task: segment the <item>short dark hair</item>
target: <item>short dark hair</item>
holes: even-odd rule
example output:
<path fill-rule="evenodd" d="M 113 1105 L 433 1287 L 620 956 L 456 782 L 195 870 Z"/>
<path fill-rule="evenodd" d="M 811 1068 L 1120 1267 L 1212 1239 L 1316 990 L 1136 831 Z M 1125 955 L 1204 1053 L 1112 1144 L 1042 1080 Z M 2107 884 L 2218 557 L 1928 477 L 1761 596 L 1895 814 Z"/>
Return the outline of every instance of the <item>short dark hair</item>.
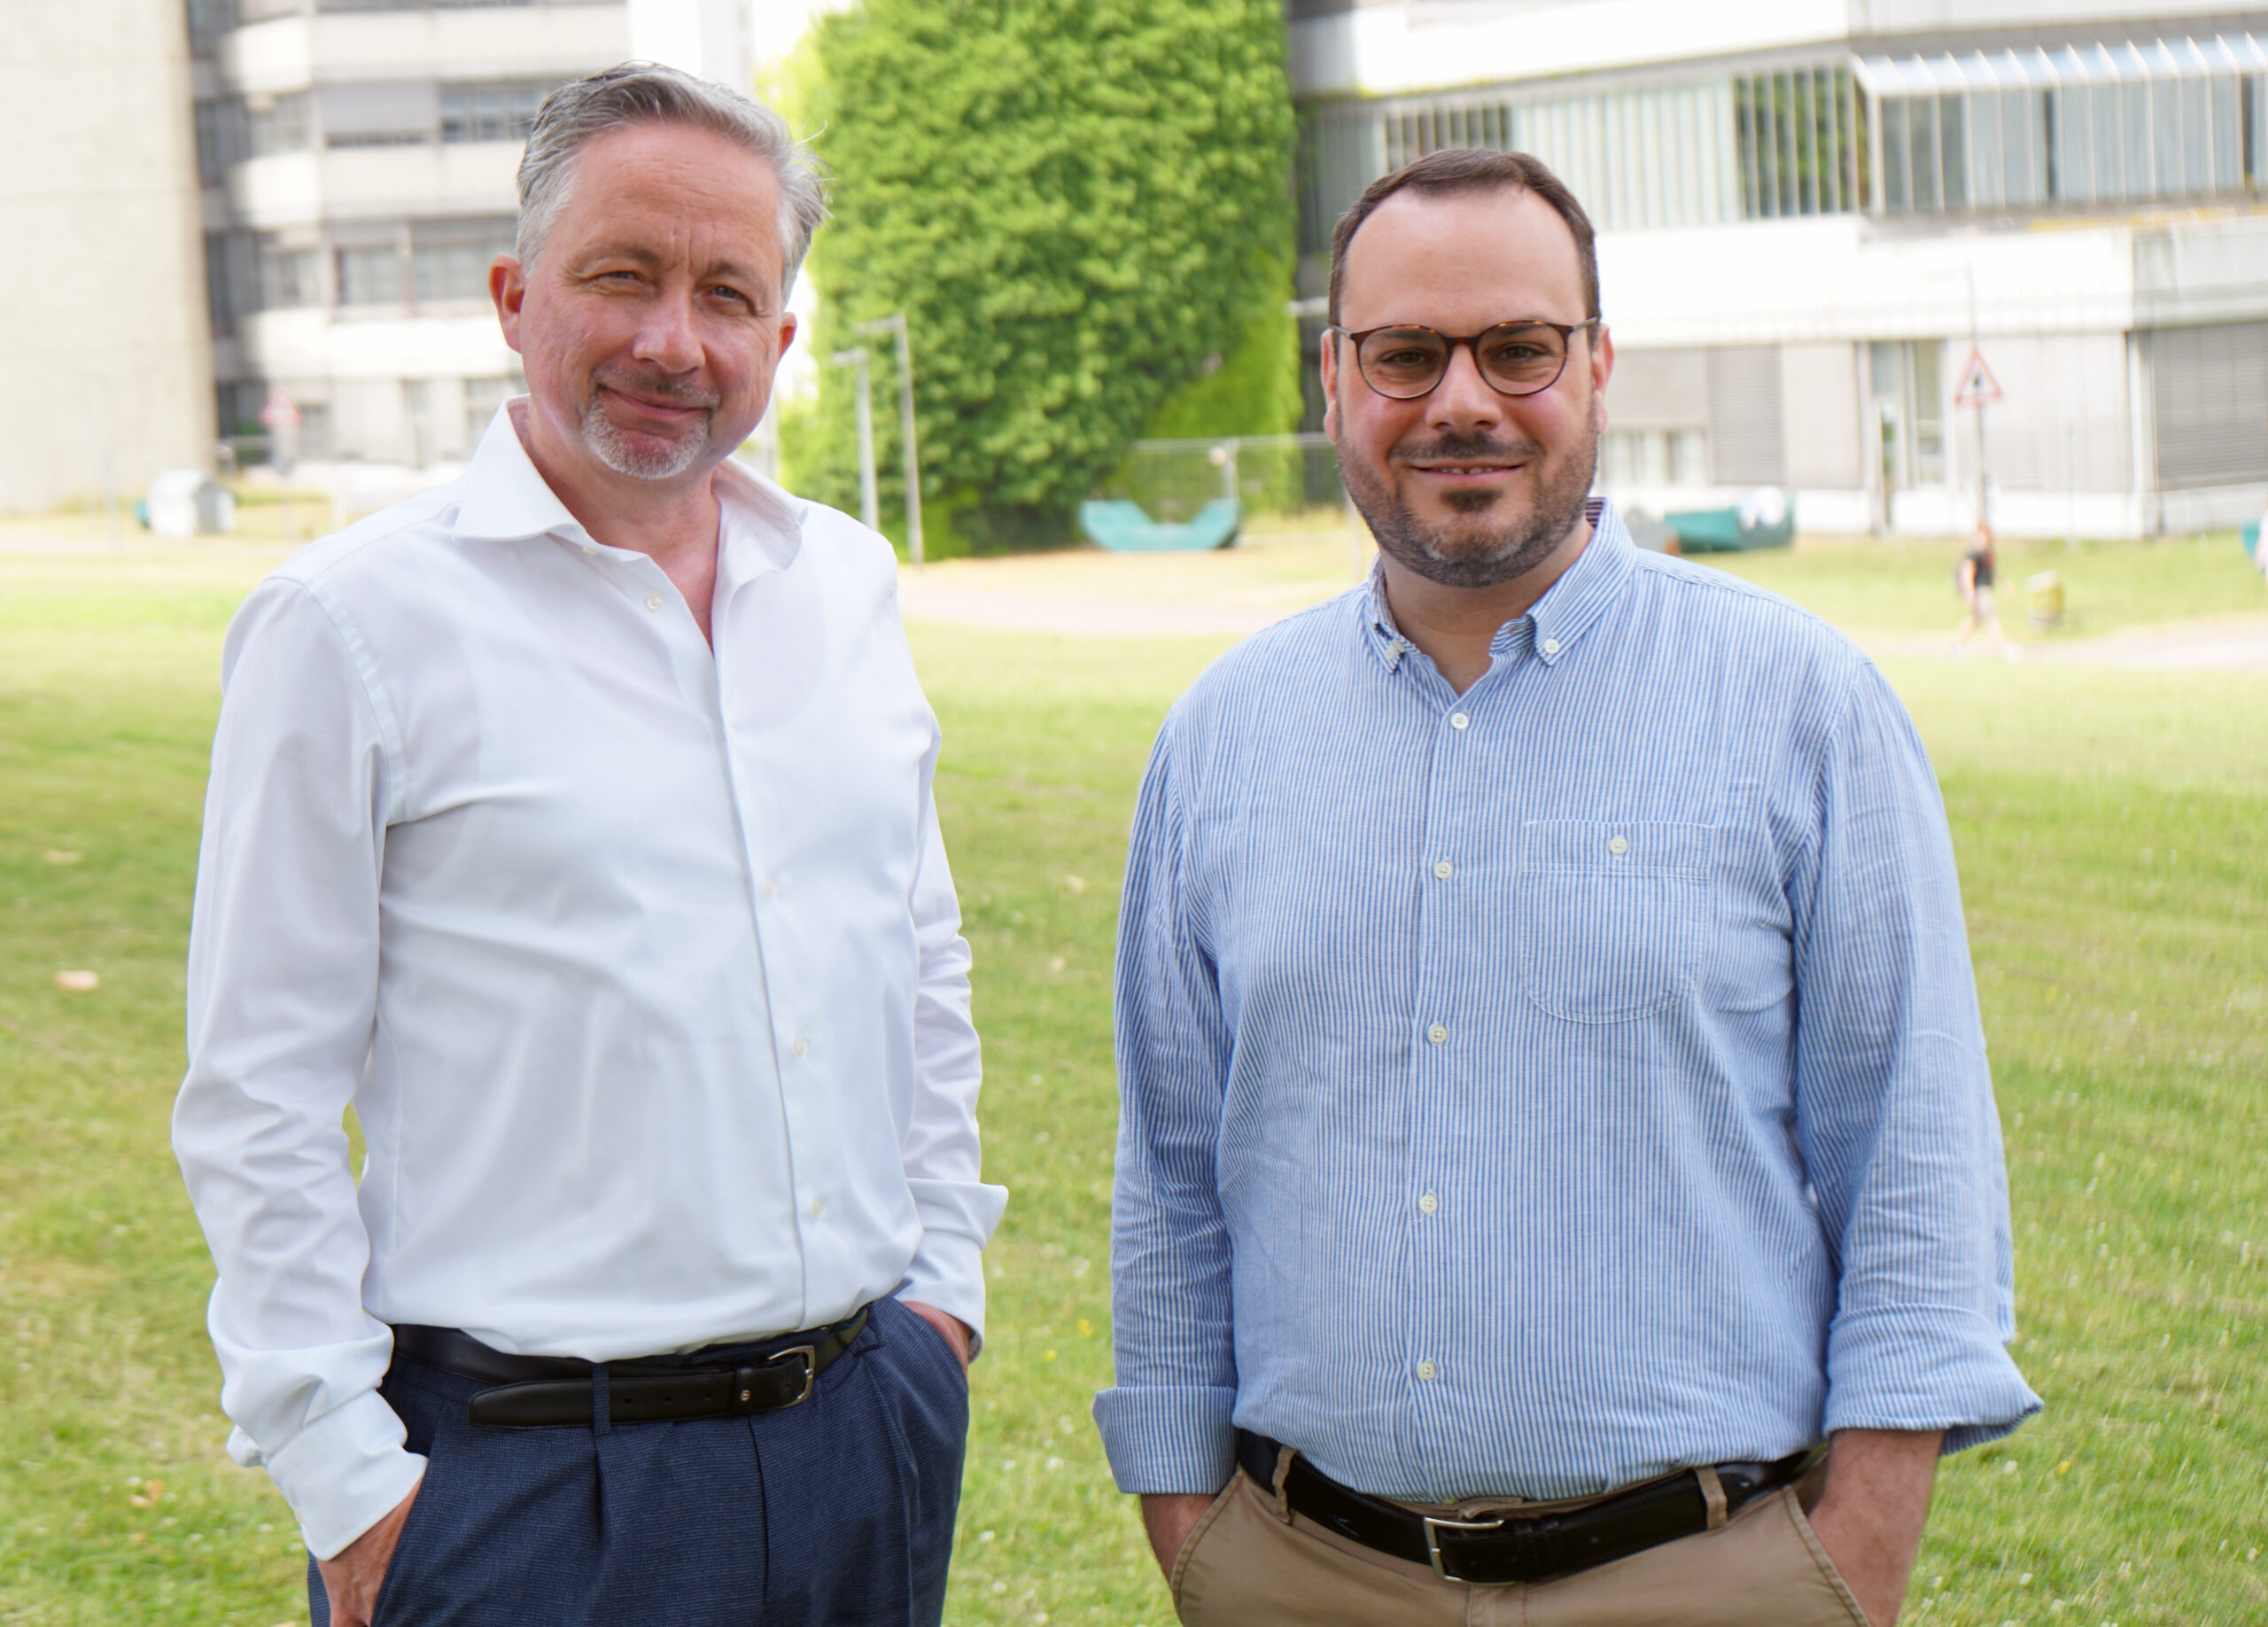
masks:
<path fill-rule="evenodd" d="M 1578 199 L 1542 161 L 1526 152 L 1458 147 L 1433 152 L 1372 183 L 1340 219 L 1333 232 L 1328 294 L 1328 321 L 1334 330 L 1340 326 L 1346 260 L 1356 232 L 1380 204 L 1397 192 L 1410 189 L 1428 196 L 1441 197 L 1523 189 L 1545 199 L 1565 222 L 1574 239 L 1581 271 L 1586 318 L 1602 315 L 1594 227 Z"/>

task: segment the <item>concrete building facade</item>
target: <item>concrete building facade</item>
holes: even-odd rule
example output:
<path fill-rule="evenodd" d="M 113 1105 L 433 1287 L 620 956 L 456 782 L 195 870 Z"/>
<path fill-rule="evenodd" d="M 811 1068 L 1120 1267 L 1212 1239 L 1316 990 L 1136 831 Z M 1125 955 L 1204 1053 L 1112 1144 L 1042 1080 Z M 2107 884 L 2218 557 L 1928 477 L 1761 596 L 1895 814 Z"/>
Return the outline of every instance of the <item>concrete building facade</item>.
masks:
<path fill-rule="evenodd" d="M 739 0 L 190 0 L 196 142 L 216 416 L 223 434 L 252 458 L 278 451 L 261 411 L 280 392 L 297 411 L 298 479 L 382 499 L 390 486 L 425 484 L 466 456 L 503 398 L 523 387 L 517 358 L 502 340 L 485 287 L 491 261 L 511 247 L 517 211 L 515 177 L 531 118 L 555 85 L 635 56 L 672 62 L 726 83 L 749 83 L 748 8 Z"/>
<path fill-rule="evenodd" d="M 12 45 L 33 71 L 19 74 L 13 90 L 23 136 L 0 166 L 0 237 L 24 273 L 0 315 L 12 387 L 0 398 L 0 511 L 30 511 L 137 493 L 162 468 L 206 464 L 214 432 L 191 141 L 186 114 L 190 64 L 180 0 L 81 0 L 12 10 Z M 151 116 L 151 109 L 183 109 L 183 117 Z"/>
<path fill-rule="evenodd" d="M 2143 535 L 2233 525 L 2268 501 L 2268 12 L 2147 0 L 1774 0 L 1705 8 L 1674 0 L 1291 0 L 1293 78 L 1301 109 L 1302 292 L 1321 292 L 1331 224 L 1368 181 L 1432 149 L 1470 144 L 1533 151 L 1567 179 L 1597 222 L 1604 311 L 1619 350 L 1601 487 L 1654 511 L 1733 502 L 1759 485 L 1792 488 L 1805 530 L 1943 533 L 1972 525 L 1981 502 L 2010 534 Z M 1957 404 L 1972 350 L 1982 355 L 2000 397 L 1980 411 Z"/>

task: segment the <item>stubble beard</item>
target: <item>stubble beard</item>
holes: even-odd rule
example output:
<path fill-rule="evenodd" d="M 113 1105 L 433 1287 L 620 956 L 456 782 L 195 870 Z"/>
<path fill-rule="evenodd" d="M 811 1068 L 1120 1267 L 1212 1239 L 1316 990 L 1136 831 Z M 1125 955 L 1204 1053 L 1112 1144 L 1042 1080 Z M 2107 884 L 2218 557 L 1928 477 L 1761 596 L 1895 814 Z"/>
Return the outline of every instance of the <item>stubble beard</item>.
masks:
<path fill-rule="evenodd" d="M 689 388 L 663 375 L 633 375 L 601 372 L 594 377 L 592 389 L 580 416 L 580 434 L 587 448 L 607 467 L 618 474 L 642 480 L 663 481 L 682 475 L 696 463 L 711 443 L 717 399 L 713 394 Z M 706 409 L 706 415 L 656 449 L 639 443 L 655 439 L 649 435 L 633 440 L 614 423 L 606 412 L 601 386 Z"/>
<path fill-rule="evenodd" d="M 1581 522 L 1596 471 L 1598 432 L 1593 429 L 1555 463 L 1534 441 L 1506 442 L 1485 435 L 1442 437 L 1394 448 L 1402 457 L 1432 461 L 1523 462 L 1538 473 L 1533 502 L 1494 527 L 1478 519 L 1507 502 L 1504 494 L 1491 492 L 1448 493 L 1443 500 L 1454 511 L 1475 517 L 1475 524 L 1454 531 L 1423 521 L 1387 474 L 1341 452 L 1340 471 L 1348 496 L 1367 524 L 1382 551 L 1417 575 L 1443 586 L 1472 588 L 1494 587 L 1529 574 L 1542 566 Z"/>

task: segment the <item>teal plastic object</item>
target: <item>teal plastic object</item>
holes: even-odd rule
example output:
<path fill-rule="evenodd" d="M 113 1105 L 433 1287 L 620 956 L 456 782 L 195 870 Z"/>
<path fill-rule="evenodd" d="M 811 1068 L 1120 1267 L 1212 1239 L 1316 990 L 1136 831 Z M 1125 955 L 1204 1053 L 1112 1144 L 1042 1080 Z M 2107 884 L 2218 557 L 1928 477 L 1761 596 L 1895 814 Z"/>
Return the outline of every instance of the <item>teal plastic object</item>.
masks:
<path fill-rule="evenodd" d="M 2242 543 L 2247 556 L 2256 563 L 2259 559 L 2259 549 L 2262 532 L 2262 522 L 2256 520 L 2244 526 L 2241 533 Z"/>
<path fill-rule="evenodd" d="M 1751 550 L 1790 546 L 1796 529 L 1791 504 L 1783 517 L 1776 525 L 1743 525 L 1738 507 L 1666 513 L 1663 519 L 1677 535 L 1682 551 L 1688 553 Z"/>
<path fill-rule="evenodd" d="M 1080 526 L 1086 536 L 1102 548 L 1114 552 L 1203 551 L 1231 546 L 1241 528 L 1242 505 L 1233 499 L 1221 498 L 1210 501 L 1186 523 L 1153 522 L 1138 504 L 1125 501 L 1089 501 L 1080 504 Z"/>

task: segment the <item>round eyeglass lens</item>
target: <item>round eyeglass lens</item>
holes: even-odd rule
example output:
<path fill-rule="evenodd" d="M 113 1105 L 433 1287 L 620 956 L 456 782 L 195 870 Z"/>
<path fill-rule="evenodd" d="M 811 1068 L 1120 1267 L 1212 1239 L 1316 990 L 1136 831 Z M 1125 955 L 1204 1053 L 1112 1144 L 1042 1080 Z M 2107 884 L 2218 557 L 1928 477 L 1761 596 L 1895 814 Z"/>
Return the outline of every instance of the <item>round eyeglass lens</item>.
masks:
<path fill-rule="evenodd" d="M 1537 393 L 1555 382 L 1565 365 L 1566 339 L 1554 328 L 1533 323 L 1506 323 L 1481 336 L 1476 347 L 1482 374 L 1493 386 L 1509 394 Z"/>
<path fill-rule="evenodd" d="M 1412 397 L 1428 393 L 1445 373 L 1450 346 L 1442 335 L 1421 327 L 1384 328 L 1363 337 L 1357 355 L 1364 378 L 1373 389 L 1389 396 Z"/>

